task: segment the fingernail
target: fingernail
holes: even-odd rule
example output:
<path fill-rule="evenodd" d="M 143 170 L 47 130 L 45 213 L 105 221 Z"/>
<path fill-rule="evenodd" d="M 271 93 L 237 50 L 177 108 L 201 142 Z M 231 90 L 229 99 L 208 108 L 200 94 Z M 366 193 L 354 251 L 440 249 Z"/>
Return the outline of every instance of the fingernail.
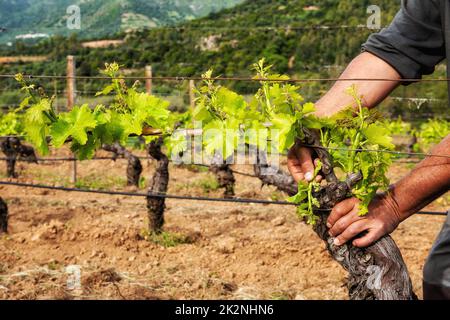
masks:
<path fill-rule="evenodd" d="M 308 182 L 309 181 L 313 180 L 313 174 L 310 172 L 309 172 L 305 174 L 305 178 Z"/>
<path fill-rule="evenodd" d="M 326 224 L 327 228 L 329 228 L 329 229 L 333 226 L 329 223 Z"/>
<path fill-rule="evenodd" d="M 334 241 L 334 245 L 339 246 L 341 245 L 339 244 L 341 244 L 339 239 L 336 238 Z"/>

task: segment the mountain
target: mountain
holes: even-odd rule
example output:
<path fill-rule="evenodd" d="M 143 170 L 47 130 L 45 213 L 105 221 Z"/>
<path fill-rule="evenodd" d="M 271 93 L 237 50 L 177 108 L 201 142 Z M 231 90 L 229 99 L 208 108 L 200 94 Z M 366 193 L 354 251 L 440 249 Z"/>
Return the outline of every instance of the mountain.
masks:
<path fill-rule="evenodd" d="M 372 4 L 371 0 L 249 0 L 230 8 L 211 13 L 205 17 L 169 26 L 138 30 L 121 36 L 125 41 L 124 45 L 108 48 L 86 48 L 81 45 L 82 39 L 73 36 L 69 38 L 55 37 L 41 42 L 31 47 L 19 42 L 2 55 L 49 55 L 49 61 L 7 66 L 0 65 L 0 71 L 10 73 L 19 71 L 41 73 L 65 73 L 65 57 L 70 54 L 78 56 L 78 73 L 82 75 L 96 75 L 105 62 L 116 61 L 128 69 L 142 69 L 145 65 L 152 64 L 157 75 L 196 76 L 212 67 L 216 74 L 247 76 L 251 75 L 250 66 L 263 56 L 272 64 L 277 72 L 300 76 L 310 73 L 336 75 L 340 70 L 333 67 L 345 65 L 360 51 L 361 45 L 374 30 L 365 27 L 368 17 L 367 8 Z M 108 0 L 108 5 L 104 4 L 101 9 L 112 14 L 118 8 L 134 5 L 134 9 L 147 2 L 159 8 L 173 4 L 183 9 L 179 13 L 196 11 L 191 7 L 196 3 L 210 3 L 208 11 L 212 8 L 212 3 L 228 3 L 223 1 L 192 1 L 154 0 L 130 1 Z M 400 7 L 400 0 L 379 0 L 378 5 L 381 11 L 382 25 L 388 25 Z M 99 1 L 80 0 L 85 11 Z M 101 19 L 112 23 L 113 19 L 101 14 Z M 248 83 L 235 83 L 237 87 L 248 88 Z M 15 0 L 16 5 L 30 0 Z M 45 3 L 52 0 L 40 0 Z"/>
<path fill-rule="evenodd" d="M 77 75 L 96 76 L 105 63 L 115 61 L 127 69 L 129 75 L 143 76 L 143 67 L 152 64 L 155 76 L 198 76 L 212 67 L 215 75 L 248 77 L 253 75 L 251 65 L 263 57 L 274 66 L 272 70 L 299 78 L 333 78 L 339 75 L 347 63 L 360 52 L 361 46 L 370 34 L 378 31 L 365 27 L 371 14 L 367 11 L 373 0 L 248 0 L 231 8 L 211 13 L 205 17 L 172 25 L 166 20 L 167 25 L 155 28 L 137 30 L 126 35 L 122 32 L 115 37 L 125 40 L 121 45 L 105 48 L 86 47 L 80 37 L 53 37 L 31 46 L 19 41 L 11 47 L 0 46 L 0 56 L 39 55 L 47 57 L 47 61 L 38 61 L 30 63 L 0 64 L 0 74 L 14 74 L 18 72 L 29 74 L 66 74 L 66 55 L 77 55 Z M 424 83 L 399 89 L 394 95 L 406 97 L 431 97 L 445 101 L 447 97 L 446 83 Z M 382 26 L 388 25 L 400 7 L 400 0 L 377 0 L 380 9 Z M 302 85 L 302 92 L 306 99 L 313 101 L 330 86 L 330 82 L 311 82 Z M 243 94 L 253 92 L 259 84 L 243 81 L 229 81 L 224 83 Z M 182 83 L 156 81 L 154 85 L 156 92 L 170 93 L 183 88 Z M 105 82 L 93 80 L 78 83 L 78 90 L 97 91 Z M 409 102 L 399 103 L 394 101 L 389 107 L 409 109 Z M 185 1 L 152 1 L 159 5 L 174 3 L 180 8 Z M 6 88 L 17 88 L 16 82 L 4 80 L 1 84 Z M 447 108 L 446 103 L 433 102 L 432 108 Z M 445 68 L 438 68 L 435 77 L 444 76 Z M 11 96 L 8 103 L 13 103 L 15 97 Z M 111 6 L 119 1 L 109 0 Z M 96 2 L 84 0 L 87 9 L 87 4 Z M 199 10 L 190 8 L 182 12 Z M 420 109 L 427 111 L 428 105 Z M 212 4 L 221 1 L 211 1 L 210 11 Z M 0 102 L 4 95 L 0 94 Z M 203 0 L 197 2 L 208 3 Z"/>
<path fill-rule="evenodd" d="M 48 35 L 68 35 L 74 32 L 85 38 L 95 38 L 111 36 L 123 31 L 145 28 L 154 28 L 160 26 L 173 25 L 188 20 L 192 20 L 235 5 L 244 0 L 223 0 L 219 1 L 213 0 L 38 0 L 0 0 L 0 42 L 11 41 L 17 36 L 21 38 L 30 38 Z M 66 26 L 69 15 L 66 10 L 73 5 L 78 6 L 80 10 L 81 24 L 81 30 L 71 30 Z"/>

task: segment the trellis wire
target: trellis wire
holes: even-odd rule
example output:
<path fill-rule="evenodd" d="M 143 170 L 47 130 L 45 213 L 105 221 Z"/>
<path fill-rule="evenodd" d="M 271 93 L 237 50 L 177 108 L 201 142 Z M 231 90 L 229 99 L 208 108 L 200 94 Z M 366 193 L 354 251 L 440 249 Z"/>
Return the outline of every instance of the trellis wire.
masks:
<path fill-rule="evenodd" d="M 215 202 L 242 203 L 249 204 L 279 205 L 288 206 L 298 206 L 295 204 L 284 201 L 274 201 L 253 199 L 235 198 L 230 199 L 220 198 L 199 197 L 189 196 L 182 196 L 169 194 L 153 193 L 140 193 L 116 191 L 110 191 L 90 189 L 73 188 L 65 187 L 50 186 L 38 184 L 32 184 L 16 182 L 0 181 L 0 185 L 25 187 L 58 191 L 73 192 L 86 193 L 110 195 L 121 196 L 153 198 L 160 198 L 180 200 Z M 416 214 L 446 216 L 447 212 L 420 211 Z M 316 211 L 329 212 L 332 210 L 326 209 L 316 209 Z"/>
<path fill-rule="evenodd" d="M 415 156 L 427 158 L 429 157 L 433 157 L 446 158 L 450 159 L 450 155 L 436 154 L 426 153 L 408 152 L 404 152 L 388 150 L 365 149 L 353 149 L 347 148 L 331 147 L 327 147 L 315 145 L 301 144 L 302 146 L 314 149 L 319 149 L 333 151 L 357 152 L 364 152 L 383 153 L 387 153 L 400 156 Z"/>
<path fill-rule="evenodd" d="M 315 78 L 293 79 L 276 79 L 260 78 L 246 77 L 230 76 L 207 78 L 196 76 L 155 76 L 151 77 L 139 76 L 124 76 L 118 77 L 96 76 L 79 76 L 69 77 L 65 75 L 23 75 L 24 78 L 33 79 L 76 79 L 109 80 L 114 79 L 121 80 L 119 79 L 130 80 L 158 80 L 181 81 L 193 80 L 196 81 L 208 80 L 227 81 L 267 82 L 293 83 L 316 82 L 359 81 L 382 82 L 450 82 L 450 78 L 440 78 L 412 79 L 408 78 L 404 79 L 390 78 Z M 8 74 L 0 74 L 0 78 L 15 78 L 16 75 Z"/>
<path fill-rule="evenodd" d="M 62 162 L 79 161 L 79 159 L 72 157 L 62 157 L 58 158 L 37 158 L 36 161 L 39 162 Z M 108 160 L 115 161 L 120 159 L 125 161 L 126 157 L 93 157 L 95 158 L 83 160 L 86 161 L 103 161 Z M 254 178 L 258 178 L 258 176 L 243 172 L 235 170 L 230 170 L 235 174 Z M 210 169 L 211 165 L 203 164 L 192 164 L 194 166 L 205 167 Z M 149 157 L 137 156 L 136 157 L 141 160 L 151 160 L 154 158 Z M 0 157 L 0 161 L 6 161 L 9 159 L 5 157 Z M 25 159 L 20 159 L 20 158 L 16 161 L 29 162 L 29 160 Z M 191 165 L 185 163 L 181 163 L 178 165 Z M 169 160 L 171 162 L 175 162 L 170 160 Z"/>
<path fill-rule="evenodd" d="M 321 146 L 315 145 L 302 144 L 302 146 L 315 149 L 319 149 L 335 151 L 354 152 L 366 152 L 383 153 L 387 153 L 400 156 L 415 156 L 424 158 L 433 157 L 446 158 L 450 158 L 450 155 L 444 154 L 421 153 L 415 152 L 405 152 L 388 150 L 364 149 L 352 149 L 348 148 L 328 147 Z M 8 135 L 6 136 L 0 136 L 0 139 L 15 138 L 24 138 L 27 136 L 21 135 Z M 281 155 L 286 155 L 284 154 L 278 154 Z"/>

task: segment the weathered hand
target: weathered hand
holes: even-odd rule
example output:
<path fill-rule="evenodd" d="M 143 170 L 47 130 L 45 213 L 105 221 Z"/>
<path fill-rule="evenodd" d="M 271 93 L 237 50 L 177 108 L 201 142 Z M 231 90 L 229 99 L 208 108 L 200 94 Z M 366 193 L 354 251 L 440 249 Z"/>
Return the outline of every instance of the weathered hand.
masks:
<path fill-rule="evenodd" d="M 355 198 L 345 200 L 334 207 L 327 221 L 327 225 L 330 229 L 330 235 L 336 238 L 335 245 L 342 245 L 353 239 L 353 245 L 357 247 L 367 247 L 375 242 L 385 235 L 394 231 L 398 226 L 401 221 L 398 207 L 394 199 L 388 194 L 378 195 L 372 202 L 369 207 L 369 213 L 365 216 L 359 216 L 359 200 Z M 356 238 L 359 234 L 360 237 Z"/>

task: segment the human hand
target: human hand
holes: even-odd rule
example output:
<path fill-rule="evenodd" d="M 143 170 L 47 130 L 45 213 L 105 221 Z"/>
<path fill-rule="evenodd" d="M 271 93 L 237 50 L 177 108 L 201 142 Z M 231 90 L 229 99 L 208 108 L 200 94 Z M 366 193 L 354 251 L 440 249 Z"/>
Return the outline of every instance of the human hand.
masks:
<path fill-rule="evenodd" d="M 353 239 L 353 245 L 357 247 L 365 247 L 369 246 L 387 234 L 389 234 L 397 228 L 401 221 L 399 210 L 395 200 L 388 194 L 377 195 L 371 203 L 369 207 L 369 213 L 365 216 L 359 216 L 359 200 L 355 198 L 345 200 L 335 206 L 327 221 L 327 225 L 330 229 L 329 234 L 336 238 L 334 244 L 338 246 L 342 245 Z M 359 235 L 362 235 L 358 238 L 355 238 Z"/>
<path fill-rule="evenodd" d="M 314 178 L 314 171 L 317 164 L 318 159 L 313 160 L 313 153 L 311 148 L 304 147 L 296 143 L 291 149 L 288 154 L 288 168 L 295 181 L 298 182 L 304 181 L 311 182 Z M 316 177 L 316 181 L 320 182 L 323 179 L 320 175 Z"/>

